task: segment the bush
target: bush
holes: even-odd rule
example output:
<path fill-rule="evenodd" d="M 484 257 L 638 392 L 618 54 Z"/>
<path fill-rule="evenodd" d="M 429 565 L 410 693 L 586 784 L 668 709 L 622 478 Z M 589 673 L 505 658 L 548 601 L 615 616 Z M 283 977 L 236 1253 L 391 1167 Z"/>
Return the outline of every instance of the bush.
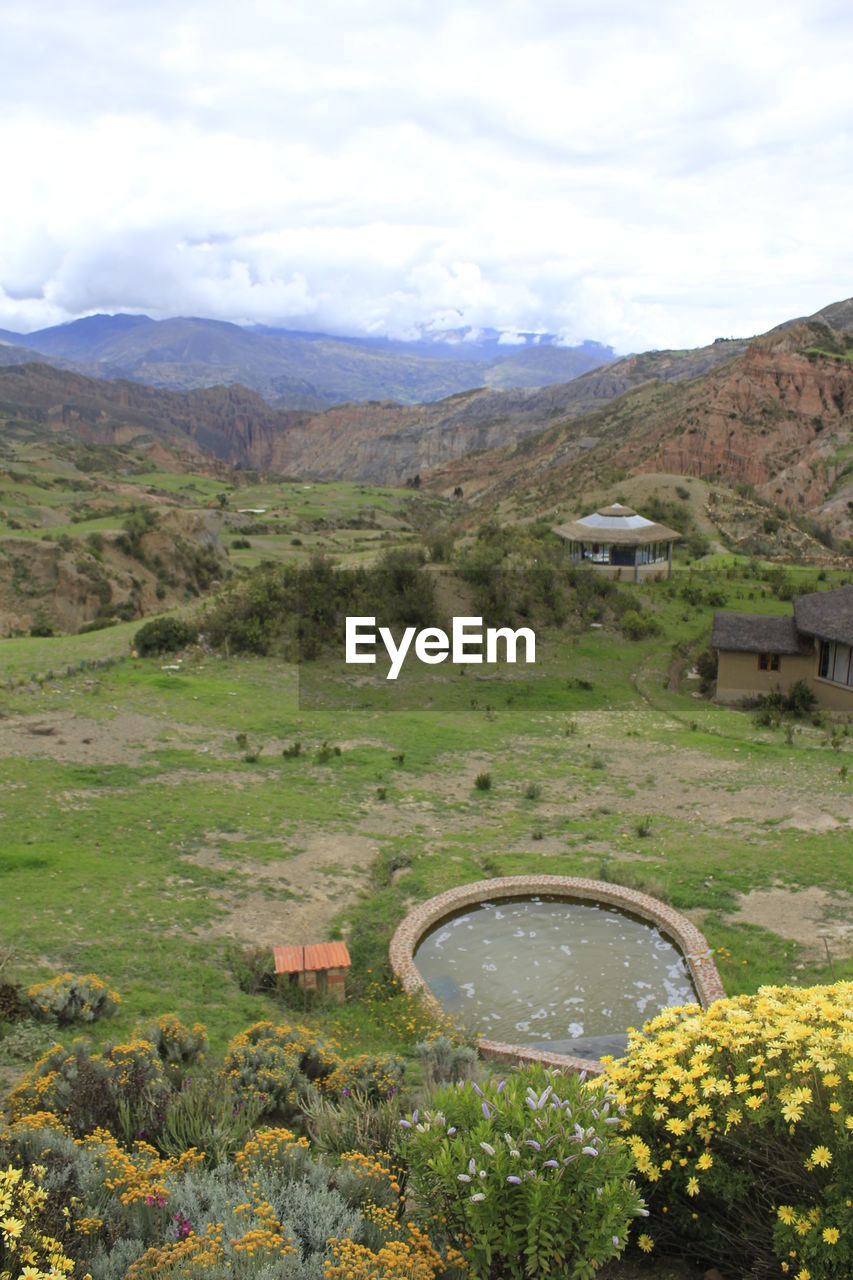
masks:
<path fill-rule="evenodd" d="M 474 778 L 474 785 L 477 790 L 484 791 L 490 790 L 492 785 L 492 775 L 488 772 L 481 772 Z"/>
<path fill-rule="evenodd" d="M 164 617 L 152 621 L 142 626 L 134 637 L 134 648 L 141 656 L 171 653 L 196 642 L 198 638 L 198 626 L 174 617 Z"/>
<path fill-rule="evenodd" d="M 49 981 L 34 985 L 28 992 L 30 1010 L 37 1018 L 52 1019 L 60 1023 L 69 1023 L 74 1021 L 93 1022 L 102 1017 L 114 1015 L 120 1003 L 120 996 L 94 975 L 76 976 L 66 972 Z"/>
<path fill-rule="evenodd" d="M 178 1088 L 182 1087 L 187 1069 L 200 1061 L 206 1052 L 208 1042 L 205 1027 L 199 1023 L 195 1023 L 192 1028 L 187 1027 L 173 1014 L 165 1014 L 143 1031 L 143 1038 L 151 1044 L 157 1053 L 172 1084 Z"/>
<path fill-rule="evenodd" d="M 556 1275 L 587 1280 L 604 1261 L 622 1253 L 632 1218 L 645 1211 L 630 1173 L 633 1160 L 626 1145 L 614 1140 L 619 1115 L 603 1083 L 585 1084 L 575 1075 L 564 1076 L 535 1065 L 483 1089 L 470 1083 L 441 1090 L 433 1097 L 433 1108 L 406 1121 L 403 1148 L 416 1194 L 417 1211 L 449 1244 L 464 1245 L 466 1258 L 475 1277 L 523 1278 Z"/>
<path fill-rule="evenodd" d="M 341 1156 L 346 1152 L 357 1151 L 371 1155 L 392 1150 L 398 1138 L 401 1109 L 398 1093 L 372 1101 L 357 1089 L 337 1100 L 317 1092 L 305 1098 L 302 1104 L 302 1114 L 315 1149 L 324 1155 Z"/>
<path fill-rule="evenodd" d="M 406 1062 L 400 1055 L 385 1053 L 381 1054 L 363 1054 L 343 1060 L 325 1080 L 325 1090 L 331 1096 L 346 1097 L 357 1092 L 371 1100 L 390 1096 L 397 1092 L 405 1072 Z"/>
<path fill-rule="evenodd" d="M 700 689 L 702 693 L 708 693 L 717 679 L 718 669 L 718 657 L 716 651 L 709 647 L 702 651 L 697 657 L 695 663 L 695 669 L 700 678 Z"/>
<path fill-rule="evenodd" d="M 454 1043 L 447 1035 L 441 1035 L 415 1045 L 425 1082 L 438 1084 L 448 1082 L 455 1083 L 472 1075 L 476 1066 L 478 1056 L 475 1047 Z"/>
<path fill-rule="evenodd" d="M 202 1153 L 206 1162 L 213 1167 L 233 1156 L 247 1142 L 263 1108 L 259 1100 L 239 1098 L 227 1081 L 201 1077 L 187 1081 L 185 1086 L 168 1104 L 159 1146 L 171 1157 L 193 1149 Z"/>
<path fill-rule="evenodd" d="M 853 1108 L 853 981 L 802 989 L 764 987 L 755 995 L 717 1001 L 704 1011 L 695 1006 L 666 1010 L 639 1032 L 631 1032 L 627 1055 L 620 1061 L 605 1060 L 607 1074 L 626 1112 L 625 1137 L 647 1189 L 652 1217 L 649 1232 L 661 1247 L 728 1270 L 778 1274 L 779 1263 L 792 1274 L 838 1280 L 853 1273 L 853 1225 L 849 1202 L 853 1185 L 853 1151 L 850 1139 Z"/>
<path fill-rule="evenodd" d="M 657 633 L 659 629 L 657 622 L 652 617 L 644 617 L 635 609 L 628 609 L 622 615 L 620 622 L 622 632 L 629 640 L 638 640 Z"/>
<path fill-rule="evenodd" d="M 260 1104 L 260 1114 L 278 1113 L 284 1117 L 292 1117 L 298 1114 L 301 1100 L 312 1092 L 314 1082 L 322 1081 L 340 1065 L 340 1060 L 334 1050 L 304 1026 L 262 1021 L 254 1024 L 229 1042 L 222 1073 L 242 1099 Z"/>
<path fill-rule="evenodd" d="M 140 1137 L 154 1142 L 161 1128 L 170 1091 L 161 1061 L 152 1043 L 133 1036 L 129 1041 L 109 1046 L 101 1053 L 94 1053 L 85 1039 L 76 1039 L 69 1050 L 57 1044 L 44 1054 L 9 1096 L 9 1114 L 14 1121 L 36 1113 L 49 1113 L 75 1136 L 82 1137 L 100 1128 L 128 1142 Z"/>
<path fill-rule="evenodd" d="M 0 1264 L 3 1277 L 31 1276 L 35 1278 L 70 1274 L 73 1270 L 73 1263 L 45 1223 L 45 1208 L 46 1194 L 40 1183 L 45 1174 L 45 1166 L 34 1166 L 26 1177 L 22 1168 L 10 1166 L 0 1170 L 0 1201 L 3 1211 L 3 1234 L 0 1238 Z"/>

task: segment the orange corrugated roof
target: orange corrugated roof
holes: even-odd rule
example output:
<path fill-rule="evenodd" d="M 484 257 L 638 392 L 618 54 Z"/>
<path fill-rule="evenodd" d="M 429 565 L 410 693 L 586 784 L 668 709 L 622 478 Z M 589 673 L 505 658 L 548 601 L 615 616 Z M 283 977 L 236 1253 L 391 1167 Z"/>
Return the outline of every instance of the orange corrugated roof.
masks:
<path fill-rule="evenodd" d="M 327 943 L 310 944 L 306 946 L 285 946 L 273 948 L 276 973 L 288 973 L 350 967 L 351 961 L 345 942 L 336 941 Z"/>

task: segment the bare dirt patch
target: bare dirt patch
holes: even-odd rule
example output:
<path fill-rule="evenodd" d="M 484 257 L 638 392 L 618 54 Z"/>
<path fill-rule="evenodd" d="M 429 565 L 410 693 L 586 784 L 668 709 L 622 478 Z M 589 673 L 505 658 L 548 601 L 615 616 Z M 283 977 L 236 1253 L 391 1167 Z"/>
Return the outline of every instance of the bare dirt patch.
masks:
<path fill-rule="evenodd" d="M 162 736 L 166 727 L 174 732 L 175 726 L 164 726 L 163 720 L 133 712 L 122 712 L 109 719 L 101 720 L 60 712 L 11 717 L 0 722 L 0 757 L 10 756 L 49 759 L 65 763 L 84 764 L 136 764 L 141 762 L 145 751 L 150 749 L 152 743 Z"/>
<path fill-rule="evenodd" d="M 806 888 L 794 890 L 778 887 L 754 890 L 738 897 L 738 911 L 726 918 L 734 923 L 748 923 L 761 926 L 782 937 L 801 943 L 809 956 L 825 958 L 826 950 L 824 939 L 834 957 L 853 955 L 853 894 L 843 892 L 833 893 L 815 886 Z"/>
<path fill-rule="evenodd" d="M 379 847 L 375 840 L 349 833 L 316 831 L 300 837 L 301 849 L 290 856 L 262 863 L 239 860 L 239 856 L 225 857 L 210 848 L 200 849 L 185 859 L 241 878 L 245 885 L 212 890 L 211 896 L 221 907 L 224 913 L 204 930 L 208 936 L 230 937 L 249 944 L 268 946 L 306 943 L 326 939 L 332 919 L 353 900 L 365 882 L 369 868 L 378 855 Z"/>

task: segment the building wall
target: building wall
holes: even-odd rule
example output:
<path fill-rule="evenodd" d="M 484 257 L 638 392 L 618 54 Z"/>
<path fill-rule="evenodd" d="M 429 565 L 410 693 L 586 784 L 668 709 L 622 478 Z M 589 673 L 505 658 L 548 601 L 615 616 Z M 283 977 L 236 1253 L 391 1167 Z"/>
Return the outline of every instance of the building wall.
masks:
<path fill-rule="evenodd" d="M 750 698 L 765 696 L 778 689 L 786 693 L 798 680 L 805 679 L 811 684 L 816 669 L 814 656 L 781 655 L 779 671 L 760 671 L 758 664 L 759 654 L 719 650 L 716 701 L 731 704 Z"/>
<path fill-rule="evenodd" d="M 853 687 L 836 684 L 815 676 L 809 682 L 821 706 L 831 710 L 845 712 L 849 715 L 853 715 Z"/>
<path fill-rule="evenodd" d="M 585 568 L 589 568 L 596 574 L 629 584 L 635 582 L 635 571 L 638 580 L 654 580 L 661 581 L 670 578 L 670 566 L 666 560 L 635 566 L 619 566 L 586 560 L 572 562 Z"/>
<path fill-rule="evenodd" d="M 821 679 L 817 676 L 817 655 L 781 655 L 779 671 L 761 671 L 758 666 L 758 654 L 720 650 L 718 657 L 718 673 L 715 700 L 720 703 L 734 705 L 744 700 L 766 695 L 778 689 L 785 694 L 798 680 L 805 679 L 814 693 L 820 706 L 829 710 L 853 712 L 853 689 Z"/>

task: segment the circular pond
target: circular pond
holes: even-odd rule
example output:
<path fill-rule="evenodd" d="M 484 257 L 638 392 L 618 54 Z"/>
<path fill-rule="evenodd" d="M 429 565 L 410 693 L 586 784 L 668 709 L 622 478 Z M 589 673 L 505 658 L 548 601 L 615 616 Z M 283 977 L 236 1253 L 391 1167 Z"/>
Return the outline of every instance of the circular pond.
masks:
<path fill-rule="evenodd" d="M 683 953 L 654 924 L 609 905 L 539 895 L 485 900 L 445 917 L 421 936 L 414 954 L 414 964 L 431 992 L 445 1010 L 488 1039 L 592 1059 L 607 1053 L 621 1054 L 627 1042 L 627 1027 L 641 1025 L 664 1007 L 698 1000 Z"/>

